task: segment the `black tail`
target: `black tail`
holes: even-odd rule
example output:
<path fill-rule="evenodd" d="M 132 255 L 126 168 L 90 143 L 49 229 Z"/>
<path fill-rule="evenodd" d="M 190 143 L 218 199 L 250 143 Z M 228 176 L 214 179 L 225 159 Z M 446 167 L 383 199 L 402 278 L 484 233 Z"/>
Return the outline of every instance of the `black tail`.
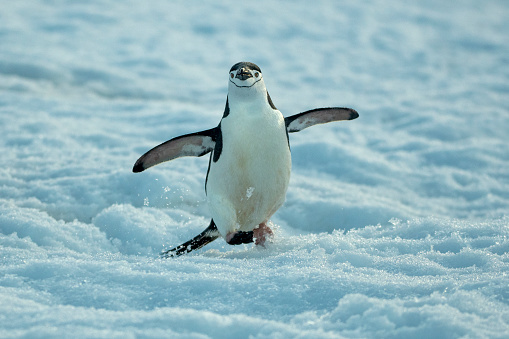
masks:
<path fill-rule="evenodd" d="M 161 258 L 167 258 L 179 256 L 200 248 L 213 241 L 218 238 L 220 234 L 213 220 L 212 219 L 210 225 L 201 233 L 192 239 L 172 249 L 160 253 Z"/>

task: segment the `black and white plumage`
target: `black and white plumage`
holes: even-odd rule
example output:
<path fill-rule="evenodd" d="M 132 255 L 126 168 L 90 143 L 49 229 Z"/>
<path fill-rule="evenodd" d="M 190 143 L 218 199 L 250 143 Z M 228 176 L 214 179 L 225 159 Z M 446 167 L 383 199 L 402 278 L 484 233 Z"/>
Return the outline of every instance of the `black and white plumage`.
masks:
<path fill-rule="evenodd" d="M 266 237 L 273 234 L 266 224 L 270 218 L 283 204 L 290 179 L 291 161 L 288 133 L 298 132 L 313 125 L 342 120 L 351 120 L 358 117 L 358 112 L 349 108 L 318 108 L 284 118 L 280 111 L 276 109 L 266 89 L 261 70 L 257 65 L 247 62 L 236 63 L 230 70 L 228 94 L 224 113 L 218 127 L 174 138 L 150 150 L 138 159 L 133 168 L 133 172 L 141 172 L 150 167 L 166 161 L 185 156 L 202 156 L 211 152 L 205 187 L 209 207 L 212 217 L 210 224 L 201 234 L 181 245 L 162 253 L 162 257 L 171 257 L 180 255 L 202 247 L 221 236 L 231 245 L 253 242 L 255 238 L 257 244 L 263 244 Z"/>

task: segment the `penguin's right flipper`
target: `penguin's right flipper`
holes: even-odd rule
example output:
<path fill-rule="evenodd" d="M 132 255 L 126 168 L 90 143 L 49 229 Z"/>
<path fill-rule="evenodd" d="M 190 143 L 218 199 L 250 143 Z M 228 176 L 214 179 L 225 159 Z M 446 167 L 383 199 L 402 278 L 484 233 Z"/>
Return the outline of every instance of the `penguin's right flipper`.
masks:
<path fill-rule="evenodd" d="M 179 256 L 200 248 L 204 246 L 218 238 L 220 234 L 213 220 L 212 219 L 210 225 L 201 233 L 192 239 L 172 249 L 160 253 L 161 258 L 167 258 Z"/>
<path fill-rule="evenodd" d="M 212 151 L 215 146 L 216 137 L 218 132 L 217 127 L 215 128 L 199 132 L 188 134 L 176 137 L 153 148 L 140 157 L 136 162 L 133 168 L 133 172 L 137 173 L 143 171 L 148 168 L 163 162 L 175 159 L 176 158 L 186 156 L 202 156 Z"/>

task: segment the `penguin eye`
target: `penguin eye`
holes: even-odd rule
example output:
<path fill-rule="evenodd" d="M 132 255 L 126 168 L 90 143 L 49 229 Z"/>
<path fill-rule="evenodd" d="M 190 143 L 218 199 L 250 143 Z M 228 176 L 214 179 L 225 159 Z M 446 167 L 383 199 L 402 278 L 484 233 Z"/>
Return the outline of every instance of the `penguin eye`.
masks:
<path fill-rule="evenodd" d="M 234 77 L 234 73 L 232 73 L 234 72 L 230 73 L 230 78 L 233 78 Z"/>
<path fill-rule="evenodd" d="M 255 77 L 258 77 L 260 75 L 258 74 L 260 73 L 256 72 L 254 73 Z"/>

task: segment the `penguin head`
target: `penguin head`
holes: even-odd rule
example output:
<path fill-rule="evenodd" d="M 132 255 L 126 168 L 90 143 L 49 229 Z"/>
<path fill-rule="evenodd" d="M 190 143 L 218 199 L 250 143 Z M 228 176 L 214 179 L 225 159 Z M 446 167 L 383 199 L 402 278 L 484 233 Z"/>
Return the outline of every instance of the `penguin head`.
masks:
<path fill-rule="evenodd" d="M 265 85 L 263 79 L 262 73 L 260 69 L 256 64 L 249 62 L 240 62 L 232 66 L 229 73 L 229 93 L 233 94 L 234 93 L 241 96 L 246 95 L 250 95 L 258 93 L 265 93 L 266 91 Z"/>

